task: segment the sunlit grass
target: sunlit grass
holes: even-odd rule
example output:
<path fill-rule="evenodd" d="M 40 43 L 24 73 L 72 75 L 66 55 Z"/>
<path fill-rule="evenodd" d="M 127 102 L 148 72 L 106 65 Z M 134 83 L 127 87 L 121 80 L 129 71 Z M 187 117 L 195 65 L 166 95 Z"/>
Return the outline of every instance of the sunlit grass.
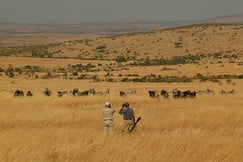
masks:
<path fill-rule="evenodd" d="M 168 100 L 162 98 L 158 99 L 152 99 L 148 97 L 146 90 L 153 87 L 153 84 L 137 85 L 138 93 L 134 96 L 130 96 L 126 98 L 122 98 L 118 96 L 118 91 L 115 91 L 115 84 L 110 84 L 111 92 L 111 96 L 98 96 L 76 97 L 65 96 L 61 98 L 55 96 L 47 97 L 39 95 L 29 98 L 25 97 L 19 98 L 15 98 L 9 93 L 2 92 L 0 96 L 1 100 L 0 107 L 0 142 L 2 147 L 0 147 L 0 161 L 240 161 L 243 157 L 243 139 L 242 141 L 243 129 L 242 88 L 237 89 L 237 93 L 233 95 L 223 96 L 217 93 L 213 96 L 209 95 L 204 95 L 198 96 L 194 99 L 174 99 L 170 97 Z M 125 101 L 129 101 L 135 111 L 136 117 L 141 116 L 142 120 L 131 134 L 121 133 L 122 121 L 122 117 L 118 114 L 121 104 Z M 110 101 L 113 108 L 117 111 L 114 115 L 115 119 L 115 130 L 113 135 L 104 136 L 103 127 L 103 122 L 101 110 L 105 101 Z M 100 84 L 99 88 L 101 89 L 108 86 Z M 36 88 L 36 93 L 41 89 Z M 200 83 L 194 83 L 201 87 Z M 36 86 L 30 85 L 32 89 Z M 215 85 L 215 89 L 220 88 Z M 186 86 L 184 83 L 181 87 Z"/>

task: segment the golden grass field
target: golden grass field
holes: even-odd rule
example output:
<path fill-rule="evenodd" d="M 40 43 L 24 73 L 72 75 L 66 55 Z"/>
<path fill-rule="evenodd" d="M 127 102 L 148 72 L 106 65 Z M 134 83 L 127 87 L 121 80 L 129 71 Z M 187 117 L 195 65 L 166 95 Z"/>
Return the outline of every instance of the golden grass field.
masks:
<path fill-rule="evenodd" d="M 243 142 L 242 138 L 243 130 L 243 111 L 242 107 L 243 103 L 243 82 L 235 79 L 236 85 L 225 84 L 221 85 L 210 83 L 173 83 L 169 84 L 161 83 L 92 83 L 85 81 L 55 80 L 20 80 L 14 84 L 9 80 L 5 79 L 1 79 L 1 85 L 5 85 L 6 88 L 1 87 L 0 98 L 0 133 L 0 161 L 95 161 L 241 161 L 243 157 Z M 193 99 L 174 99 L 171 97 L 167 100 L 162 98 L 158 99 L 152 99 L 148 97 L 147 90 L 154 89 L 165 89 L 170 91 L 175 88 L 183 90 L 191 89 L 194 90 L 204 90 L 208 88 L 215 90 L 215 95 L 200 95 Z M 55 95 L 50 97 L 43 96 L 42 93 L 45 87 L 49 87 L 54 93 L 58 90 L 72 90 L 73 86 L 82 89 L 94 88 L 101 91 L 110 88 L 110 96 L 94 96 L 78 97 L 64 96 L 60 98 Z M 136 117 L 141 116 L 142 120 L 131 134 L 121 132 L 122 124 L 122 117 L 118 114 L 121 104 L 127 100 L 135 111 Z M 103 129 L 102 109 L 104 105 L 105 101 L 110 101 L 113 108 L 117 111 L 114 115 L 115 119 L 115 131 L 113 135 L 105 136 Z M 29 98 L 27 97 L 13 98 L 13 92 L 17 87 L 25 91 L 32 90 L 34 96 Z M 137 94 L 123 98 L 119 97 L 119 90 L 128 90 L 137 88 Z M 233 88 L 237 91 L 232 95 L 223 96 L 218 93 L 221 89 L 229 90 Z"/>
<path fill-rule="evenodd" d="M 22 75 L 10 78 L 0 73 L 0 162 L 20 162 L 24 161 L 39 162 L 53 161 L 88 162 L 131 162 L 135 161 L 140 162 L 146 161 L 161 162 L 186 162 L 205 161 L 213 162 L 217 161 L 238 162 L 243 160 L 243 79 L 222 79 L 218 82 L 200 82 L 196 80 L 190 83 L 169 83 L 95 82 L 91 80 L 52 79 L 26 78 Z M 163 56 L 185 55 L 189 53 L 197 54 L 201 52 L 206 53 L 220 52 L 239 55 L 239 58 L 230 63 L 229 60 L 220 59 L 220 63 L 215 60 L 203 60 L 197 64 L 156 66 L 130 67 L 126 70 L 122 69 L 111 72 L 114 78 L 120 74 L 139 74 L 139 76 L 147 75 L 151 73 L 166 76 L 192 76 L 198 73 L 205 75 L 221 75 L 225 74 L 236 75 L 242 75 L 242 25 L 236 26 L 211 26 L 193 26 L 186 29 L 182 28 L 135 35 L 127 35 L 111 38 L 99 38 L 93 39 L 87 44 L 74 41 L 64 43 L 55 49 L 47 49 L 55 51 L 60 50 L 65 56 L 75 56 L 80 54 L 81 48 L 89 54 L 98 46 L 104 45 L 112 52 L 106 56 L 112 58 L 119 54 L 129 55 L 126 50 L 133 49 L 130 54 L 137 50 L 145 58 L 148 54 L 151 58 Z M 63 68 L 68 65 L 92 63 L 96 65 L 102 62 L 102 67 L 116 62 L 111 60 L 89 60 L 19 57 L 0 57 L 0 67 L 5 69 L 10 65 L 17 67 L 22 67 L 26 65 L 37 66 L 43 66 L 48 69 L 52 69 L 58 66 Z M 208 88 L 215 91 L 215 95 L 205 94 L 192 99 L 175 99 L 170 96 L 167 100 L 163 98 L 153 99 L 148 96 L 148 90 L 163 90 L 171 91 L 176 88 L 183 90 L 204 90 Z M 121 132 L 123 121 L 118 112 L 122 104 L 128 101 L 135 112 L 136 117 L 141 116 L 142 120 L 131 134 Z M 115 130 L 113 135 L 106 135 L 103 128 L 102 108 L 107 100 L 116 111 L 114 115 L 115 121 Z M 78 87 L 80 91 L 93 88 L 98 91 L 105 91 L 110 88 L 110 96 L 86 96 L 74 97 L 70 96 L 56 97 L 56 91 L 68 91 Z M 20 89 L 26 92 L 30 89 L 33 93 L 34 97 L 12 97 L 15 89 Z M 138 90 L 136 94 L 123 98 L 119 96 L 119 91 L 129 91 L 134 89 Z M 54 92 L 52 97 L 46 97 L 41 93 L 47 88 Z M 222 90 L 229 91 L 235 89 L 235 94 L 222 95 L 218 92 Z M 183 48 L 174 48 L 174 42 L 183 41 Z M 90 72 L 103 77 L 108 71 Z M 166 67 L 174 70 L 160 70 Z M 113 55 L 113 50 L 117 50 L 117 55 Z M 161 50 L 165 51 L 159 54 Z M 147 54 L 148 50 L 152 52 Z"/>

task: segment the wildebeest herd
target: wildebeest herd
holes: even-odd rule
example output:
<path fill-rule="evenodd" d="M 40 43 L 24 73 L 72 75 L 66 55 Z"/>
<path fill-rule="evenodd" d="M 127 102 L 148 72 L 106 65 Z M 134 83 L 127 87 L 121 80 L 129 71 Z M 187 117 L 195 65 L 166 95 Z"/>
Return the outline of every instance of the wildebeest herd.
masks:
<path fill-rule="evenodd" d="M 177 89 L 175 89 L 171 92 L 173 97 L 174 98 L 192 98 L 196 97 L 197 92 L 195 91 L 187 90 L 185 91 L 181 91 Z M 165 90 L 158 91 L 156 90 L 149 90 L 148 92 L 150 97 L 153 98 L 159 98 L 159 96 L 162 96 L 164 98 L 169 98 L 169 92 Z"/>
<path fill-rule="evenodd" d="M 208 88 L 205 90 L 198 90 L 200 91 L 190 90 L 182 91 L 178 89 L 173 89 L 172 91 L 160 90 L 148 90 L 148 96 L 151 98 L 159 98 L 160 96 L 166 99 L 167 97 L 168 99 L 170 95 L 170 93 L 173 98 L 194 98 L 198 95 L 202 95 L 205 94 L 209 95 L 213 95 L 216 93 Z M 96 96 L 106 96 L 110 95 L 110 91 L 108 87 L 106 91 L 97 91 L 94 89 L 90 89 L 81 91 L 77 88 L 72 89 L 74 90 L 68 91 L 58 91 L 56 92 L 56 96 L 60 97 L 65 96 L 87 96 L 91 95 Z M 126 97 L 132 95 L 136 95 L 137 93 L 136 89 L 132 89 L 134 90 L 126 91 L 119 91 L 119 96 L 122 97 Z M 23 90 L 16 89 L 13 95 L 14 97 L 18 97 L 25 96 L 25 94 Z M 235 92 L 235 90 L 233 89 L 229 91 L 221 90 L 219 93 L 219 94 L 224 95 L 234 94 Z M 53 96 L 53 92 L 47 88 L 41 93 L 45 96 Z M 33 94 L 29 89 L 26 94 L 26 96 L 30 97 L 34 95 Z"/>
<path fill-rule="evenodd" d="M 205 94 L 210 95 L 214 95 L 215 93 L 214 91 L 209 89 L 208 87 L 206 90 L 201 90 L 197 91 L 193 90 L 194 91 L 190 90 L 182 91 L 178 89 L 174 89 L 170 92 L 165 90 L 157 91 L 159 90 L 150 90 L 148 91 L 149 97 L 154 98 L 159 98 L 161 96 L 164 98 L 169 98 L 169 94 L 171 93 L 172 97 L 175 98 L 194 98 L 198 95 L 202 95 Z M 229 91 L 220 90 L 219 94 L 223 95 L 234 94 L 235 90 L 233 89 Z"/>
<path fill-rule="evenodd" d="M 24 96 L 24 91 L 23 90 L 19 90 L 17 89 L 14 93 L 14 97 L 19 97 Z M 29 97 L 33 96 L 33 95 L 31 91 L 27 91 L 26 96 L 30 96 Z"/>
<path fill-rule="evenodd" d="M 105 91 L 97 91 L 94 89 L 92 89 L 81 91 L 77 88 L 72 89 L 74 90 L 68 91 L 57 91 L 57 95 L 58 97 L 67 96 L 85 96 L 92 95 L 96 96 L 109 95 L 109 89 L 108 89 Z M 25 94 L 23 90 L 21 90 L 17 89 L 17 91 L 16 89 L 13 95 L 15 97 L 20 97 L 25 96 Z M 53 96 L 53 92 L 47 88 L 41 93 L 45 96 Z M 33 93 L 31 91 L 27 91 L 26 96 L 33 96 Z"/>

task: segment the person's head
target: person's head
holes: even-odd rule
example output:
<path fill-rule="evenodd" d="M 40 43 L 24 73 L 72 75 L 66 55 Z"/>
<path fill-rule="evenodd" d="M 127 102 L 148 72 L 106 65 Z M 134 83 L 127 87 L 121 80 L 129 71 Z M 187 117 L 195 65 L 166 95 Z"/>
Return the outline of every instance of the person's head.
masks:
<path fill-rule="evenodd" d="M 110 108 L 111 106 L 109 102 L 105 102 L 105 107 L 106 107 Z"/>
<path fill-rule="evenodd" d="M 127 102 L 126 101 L 123 105 L 123 107 L 129 107 L 129 103 Z"/>

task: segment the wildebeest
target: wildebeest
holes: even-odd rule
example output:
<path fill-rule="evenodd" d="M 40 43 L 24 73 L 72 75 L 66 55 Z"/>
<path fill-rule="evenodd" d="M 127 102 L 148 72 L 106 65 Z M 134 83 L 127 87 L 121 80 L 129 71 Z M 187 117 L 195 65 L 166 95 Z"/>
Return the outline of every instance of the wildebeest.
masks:
<path fill-rule="evenodd" d="M 89 92 L 89 94 L 95 95 L 95 89 L 90 89 Z"/>
<path fill-rule="evenodd" d="M 216 93 L 214 91 L 209 89 L 208 87 L 206 90 L 200 90 L 196 93 L 198 94 L 202 95 L 200 94 L 205 94 L 214 95 Z"/>
<path fill-rule="evenodd" d="M 78 96 L 79 91 L 78 88 L 75 88 L 71 91 L 71 95 L 74 96 Z"/>
<path fill-rule="evenodd" d="M 33 96 L 32 92 L 31 91 L 27 91 L 27 92 L 26 96 L 30 97 Z"/>
<path fill-rule="evenodd" d="M 61 97 L 65 95 L 68 95 L 68 92 L 66 91 L 58 91 L 57 94 L 58 97 Z"/>
<path fill-rule="evenodd" d="M 220 93 L 222 95 L 234 94 L 234 90 L 235 91 L 233 88 L 232 90 L 228 91 L 221 90 Z"/>
<path fill-rule="evenodd" d="M 122 97 L 126 97 L 128 95 L 132 95 L 136 94 L 136 89 L 129 91 L 120 91 L 119 95 Z"/>
<path fill-rule="evenodd" d="M 24 92 L 22 90 L 18 90 L 18 88 L 14 93 L 14 97 L 20 97 L 24 96 Z"/>
<path fill-rule="evenodd" d="M 126 93 L 124 91 L 120 91 L 119 94 L 120 97 L 126 97 Z"/>
<path fill-rule="evenodd" d="M 88 96 L 89 94 L 89 90 L 84 90 L 86 91 L 79 92 L 78 95 L 79 96 Z"/>
<path fill-rule="evenodd" d="M 149 90 L 148 92 L 150 97 L 153 98 L 159 98 L 159 93 L 155 90 Z"/>
<path fill-rule="evenodd" d="M 80 90 L 78 88 L 74 88 L 71 92 L 70 90 L 70 95 L 73 96 L 88 96 L 89 94 L 93 94 L 93 96 L 95 91 L 91 93 L 91 90 L 78 91 Z"/>
<path fill-rule="evenodd" d="M 188 91 L 183 91 L 181 94 L 181 98 L 192 98 L 196 97 L 196 92 L 195 91 L 187 90 Z"/>
<path fill-rule="evenodd" d="M 168 98 L 169 97 L 169 93 L 165 90 L 161 90 L 161 94 L 160 92 L 161 96 L 163 96 L 164 98 Z"/>
<path fill-rule="evenodd" d="M 172 91 L 173 97 L 174 98 L 180 98 L 181 96 L 181 91 L 177 89 L 175 89 Z"/>
<path fill-rule="evenodd" d="M 184 91 L 181 91 L 177 89 L 175 89 L 171 92 L 173 93 L 173 97 L 176 98 L 192 98 L 196 97 L 197 92 L 195 91 L 188 90 Z"/>
<path fill-rule="evenodd" d="M 104 91 L 95 91 L 94 94 L 97 95 L 109 95 L 110 93 L 109 88 L 107 88 L 107 91 L 102 92 Z"/>
<path fill-rule="evenodd" d="M 46 96 L 51 96 L 52 95 L 52 91 L 50 91 L 47 87 L 44 92 L 43 90 L 43 94 Z"/>
<path fill-rule="evenodd" d="M 227 94 L 234 94 L 235 90 L 233 89 L 229 91 L 228 90 Z"/>

